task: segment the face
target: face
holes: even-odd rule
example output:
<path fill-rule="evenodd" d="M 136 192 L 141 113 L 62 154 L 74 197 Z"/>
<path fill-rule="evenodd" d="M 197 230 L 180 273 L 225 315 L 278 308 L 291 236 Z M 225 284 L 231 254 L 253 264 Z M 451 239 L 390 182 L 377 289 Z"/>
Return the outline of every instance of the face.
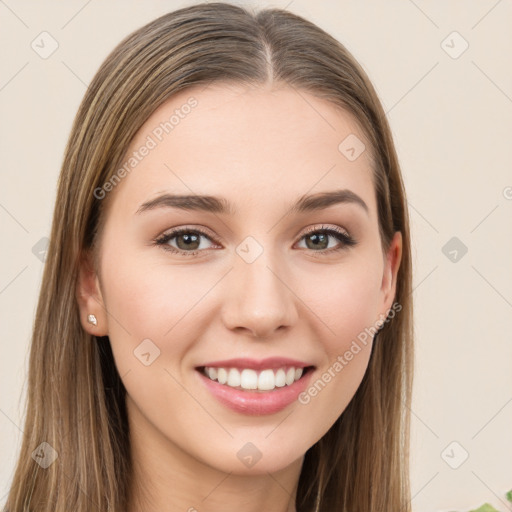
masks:
<path fill-rule="evenodd" d="M 100 245 L 98 275 L 84 265 L 80 280 L 80 303 L 83 326 L 92 334 L 109 336 L 117 368 L 127 391 L 127 404 L 132 430 L 150 446 L 225 472 L 243 474 L 276 471 L 291 465 L 327 432 L 352 399 L 366 371 L 372 347 L 371 329 L 379 325 L 393 304 L 401 247 L 400 233 L 396 234 L 388 253 L 382 251 L 368 148 L 355 158 L 366 138 L 350 115 L 309 94 L 286 87 L 268 89 L 218 84 L 182 91 L 153 113 L 131 143 L 119 181 L 101 188 L 109 203 Z M 97 327 L 86 322 L 88 313 L 97 315 Z M 194 199 L 175 196 L 208 196 Z"/>

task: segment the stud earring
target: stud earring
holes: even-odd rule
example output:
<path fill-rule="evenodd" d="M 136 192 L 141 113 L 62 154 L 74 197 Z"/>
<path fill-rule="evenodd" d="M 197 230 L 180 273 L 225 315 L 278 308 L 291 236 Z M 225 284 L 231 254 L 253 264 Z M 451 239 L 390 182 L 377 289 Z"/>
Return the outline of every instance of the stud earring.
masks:
<path fill-rule="evenodd" d="M 93 324 L 91 325 L 97 326 L 97 320 L 95 315 L 93 314 L 89 314 L 87 318 L 88 323 Z"/>

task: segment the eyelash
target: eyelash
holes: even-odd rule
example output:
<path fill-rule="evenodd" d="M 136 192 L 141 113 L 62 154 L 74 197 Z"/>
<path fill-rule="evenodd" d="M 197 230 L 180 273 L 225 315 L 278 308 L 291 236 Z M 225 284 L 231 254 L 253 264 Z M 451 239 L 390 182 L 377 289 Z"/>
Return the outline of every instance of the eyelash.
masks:
<path fill-rule="evenodd" d="M 322 256 L 355 246 L 358 242 L 346 232 L 338 228 L 321 226 L 320 228 L 312 228 L 307 230 L 300 239 L 301 240 L 309 235 L 319 233 L 330 235 L 342 243 L 337 248 L 325 249 L 312 252 Z M 182 234 L 189 233 L 199 234 L 213 241 L 209 234 L 198 228 L 179 228 L 163 235 L 154 240 L 154 244 L 163 248 L 163 249 L 175 254 L 180 254 L 184 256 L 193 256 L 205 250 L 186 251 L 180 250 L 168 245 L 168 241 Z"/>

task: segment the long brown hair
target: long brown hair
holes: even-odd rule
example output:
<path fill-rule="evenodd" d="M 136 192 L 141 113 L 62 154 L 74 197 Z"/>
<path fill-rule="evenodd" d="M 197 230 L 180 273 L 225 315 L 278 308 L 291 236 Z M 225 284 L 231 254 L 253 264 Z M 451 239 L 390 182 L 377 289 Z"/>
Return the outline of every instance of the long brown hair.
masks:
<path fill-rule="evenodd" d="M 344 46 L 315 25 L 285 10 L 268 9 L 253 13 L 232 4 L 207 3 L 181 9 L 162 16 L 127 36 L 105 60 L 90 84 L 75 119 L 67 145 L 59 181 L 52 230 L 32 338 L 28 382 L 26 421 L 21 452 L 6 505 L 9 512 L 88 512 L 92 510 L 125 512 L 132 470 L 124 387 L 114 363 L 108 339 L 91 337 L 81 326 L 76 291 L 81 256 L 94 246 L 106 205 L 93 192 L 113 176 L 134 136 L 151 114 L 174 94 L 189 87 L 216 81 L 256 85 L 275 81 L 326 99 L 350 113 L 362 128 L 370 144 L 382 247 L 387 249 L 395 231 L 401 231 L 403 246 L 395 299 L 402 309 L 377 335 L 365 376 L 353 399 L 329 431 L 306 452 L 295 503 L 298 512 L 333 511 L 368 512 L 409 511 L 409 414 L 413 369 L 413 341 L 410 240 L 407 204 L 399 164 L 385 113 L 365 72 Z M 37 447 L 45 457 L 58 456 L 54 463 L 43 469 L 32 454 Z"/>

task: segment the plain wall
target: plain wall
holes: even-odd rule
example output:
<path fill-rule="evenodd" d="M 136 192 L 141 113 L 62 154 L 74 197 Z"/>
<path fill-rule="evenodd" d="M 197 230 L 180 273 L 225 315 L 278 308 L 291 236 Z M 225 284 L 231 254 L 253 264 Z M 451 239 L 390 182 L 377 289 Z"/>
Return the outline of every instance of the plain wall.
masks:
<path fill-rule="evenodd" d="M 273 2 L 245 2 L 251 5 L 284 7 L 315 22 L 342 42 L 362 64 L 376 87 L 391 124 L 407 190 L 412 224 L 416 345 L 416 366 L 412 414 L 411 475 L 414 512 L 468 510 L 488 501 L 501 511 L 508 509 L 504 495 L 512 486 L 512 129 L 511 1 L 422 1 L 286 0 Z M 2 245 L 0 267 L 1 355 L 0 362 L 0 506 L 4 503 L 20 444 L 29 342 L 42 272 L 43 238 L 49 235 L 56 183 L 72 121 L 87 86 L 103 59 L 126 34 L 167 12 L 191 3 L 175 1 L 139 2 L 132 0 L 46 2 L 6 0 L 0 3 L 1 72 L 0 76 L 1 162 L 0 219 Z M 58 49 L 45 60 L 30 45 L 41 40 L 43 30 L 58 42 Z M 51 48 L 49 39 L 38 47 Z"/>

